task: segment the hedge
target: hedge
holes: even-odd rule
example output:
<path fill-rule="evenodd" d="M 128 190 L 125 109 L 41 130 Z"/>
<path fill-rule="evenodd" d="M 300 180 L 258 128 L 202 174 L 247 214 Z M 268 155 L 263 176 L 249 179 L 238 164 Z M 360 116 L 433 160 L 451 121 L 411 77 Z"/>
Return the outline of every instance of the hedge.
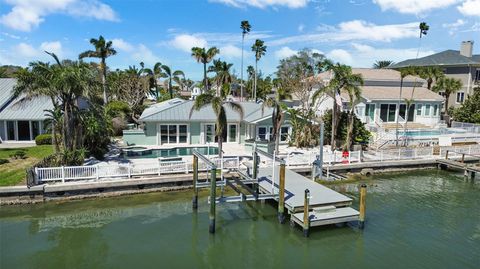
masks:
<path fill-rule="evenodd" d="M 36 145 L 52 145 L 52 135 L 50 134 L 41 134 L 36 137 L 35 140 Z"/>

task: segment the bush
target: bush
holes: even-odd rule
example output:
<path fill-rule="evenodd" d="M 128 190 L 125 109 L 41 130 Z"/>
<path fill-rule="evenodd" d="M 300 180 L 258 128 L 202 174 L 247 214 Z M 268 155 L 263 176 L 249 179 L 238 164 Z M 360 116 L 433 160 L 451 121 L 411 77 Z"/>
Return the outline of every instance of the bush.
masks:
<path fill-rule="evenodd" d="M 36 145 L 52 145 L 52 135 L 50 134 L 42 134 L 35 137 L 35 141 Z"/>
<path fill-rule="evenodd" d="M 16 159 L 24 159 L 26 155 L 26 152 L 22 150 L 19 150 L 14 153 L 15 154 L 10 155 L 11 158 Z"/>
<path fill-rule="evenodd" d="M 5 159 L 0 159 L 0 165 L 7 163 L 9 163 L 9 160 Z"/>

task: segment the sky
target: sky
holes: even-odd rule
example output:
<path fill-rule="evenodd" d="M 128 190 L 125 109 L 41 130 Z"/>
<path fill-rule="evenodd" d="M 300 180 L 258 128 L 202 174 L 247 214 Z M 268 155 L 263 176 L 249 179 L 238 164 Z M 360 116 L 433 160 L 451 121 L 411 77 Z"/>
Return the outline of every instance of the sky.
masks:
<path fill-rule="evenodd" d="M 107 59 L 107 64 L 114 69 L 123 69 L 144 62 L 147 67 L 152 66 L 157 62 L 168 65 L 175 70 L 183 70 L 188 78 L 196 80 L 201 79 L 203 68 L 190 55 L 192 46 L 207 47 L 215 46 L 221 50 L 218 58 L 234 64 L 233 71 L 239 75 L 242 49 L 240 22 L 247 19 L 252 26 L 252 31 L 246 36 L 244 48 L 244 66 L 254 65 L 254 56 L 250 48 L 256 39 L 264 40 L 268 53 L 259 61 L 259 68 L 265 74 L 273 74 L 280 59 L 290 56 L 300 49 L 307 48 L 321 53 L 333 60 L 356 67 L 371 67 L 376 60 L 391 60 L 396 62 L 407 59 L 427 55 L 449 49 L 459 49 L 462 40 L 471 40 L 475 42 L 474 53 L 480 53 L 480 0 L 249 0 L 32 0 L 0 0 L 0 65 L 11 64 L 24 66 L 35 60 L 52 61 L 44 51 L 54 52 L 62 58 L 76 59 L 81 52 L 92 48 L 88 40 L 102 36 L 111 41 L 118 54 Z M 430 25 L 429 33 L 419 43 L 418 24 L 423 21 Z"/>

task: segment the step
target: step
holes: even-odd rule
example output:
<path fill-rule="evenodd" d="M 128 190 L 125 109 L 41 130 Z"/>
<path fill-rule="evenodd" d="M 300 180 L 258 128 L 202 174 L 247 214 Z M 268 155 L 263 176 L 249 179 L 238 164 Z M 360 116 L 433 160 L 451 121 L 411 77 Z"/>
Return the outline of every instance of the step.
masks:
<path fill-rule="evenodd" d="M 312 227 L 332 224 L 343 223 L 354 221 L 358 221 L 359 215 L 358 211 L 350 207 L 344 207 L 340 208 L 336 208 L 333 210 L 322 212 L 317 212 L 314 210 L 309 212 L 310 224 Z M 292 214 L 292 220 L 301 226 L 303 226 L 303 212 Z"/>

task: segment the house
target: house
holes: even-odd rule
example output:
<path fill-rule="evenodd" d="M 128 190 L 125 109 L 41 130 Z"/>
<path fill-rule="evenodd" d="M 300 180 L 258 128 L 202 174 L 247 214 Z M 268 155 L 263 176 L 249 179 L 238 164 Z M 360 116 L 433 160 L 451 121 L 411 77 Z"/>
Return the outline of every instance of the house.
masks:
<path fill-rule="evenodd" d="M 474 41 L 463 41 L 461 44 L 460 50 L 447 50 L 421 58 L 406 60 L 393 65 L 391 68 L 399 68 L 411 66 L 435 66 L 441 68 L 446 76 L 462 80 L 463 88 L 456 93 L 450 96 L 449 103 L 454 106 L 458 106 L 462 104 L 468 95 L 473 94 L 473 88 L 480 85 L 480 54 L 473 55 L 473 49 Z"/>
<path fill-rule="evenodd" d="M 408 124 L 413 128 L 421 128 L 432 127 L 436 125 L 440 122 L 440 111 L 444 98 L 441 96 L 424 87 L 426 81 L 416 76 L 408 76 L 403 79 L 402 88 L 400 72 L 395 70 L 387 69 L 353 68 L 352 73 L 362 75 L 364 82 L 362 88 L 361 98 L 355 106 L 354 111 L 357 117 L 369 127 L 386 127 L 396 123 L 397 121 L 402 124 L 406 122 L 415 124 Z M 324 111 L 333 107 L 333 98 L 325 95 L 320 106 L 319 110 Z M 325 85 L 329 82 L 333 75 L 331 72 L 325 72 L 318 75 L 321 82 Z M 348 95 L 342 91 L 341 96 L 342 108 L 347 111 L 350 107 Z M 413 102 L 407 112 L 406 99 L 412 99 Z"/>
<path fill-rule="evenodd" d="M 139 120 L 143 123 L 143 129 L 135 130 L 124 130 L 123 135 L 123 139 L 127 144 L 144 145 L 180 146 L 189 145 L 200 145 L 217 141 L 215 134 L 215 129 L 216 115 L 210 106 L 207 106 L 198 111 L 194 111 L 190 118 L 190 112 L 195 101 L 174 98 L 151 106 L 145 109 Z M 244 116 L 242 120 L 237 112 L 226 106 L 226 114 L 228 123 L 226 135 L 223 140 L 226 143 L 244 144 L 246 142 L 255 140 L 264 141 L 268 141 L 272 132 L 272 109 L 266 107 L 262 113 L 262 104 L 251 102 L 239 102 L 244 111 Z M 286 143 L 291 132 L 291 127 L 288 114 L 281 129 L 281 143 Z"/>
<path fill-rule="evenodd" d="M 16 79 L 10 78 L 0 78 L 0 138 L 2 142 L 21 141 L 33 141 L 36 136 L 45 132 L 45 126 L 44 122 L 46 118 L 44 110 L 52 109 L 53 105 L 51 101 L 48 97 L 37 97 L 30 99 L 28 99 L 23 96 L 15 98 L 11 95 L 16 84 Z"/>

